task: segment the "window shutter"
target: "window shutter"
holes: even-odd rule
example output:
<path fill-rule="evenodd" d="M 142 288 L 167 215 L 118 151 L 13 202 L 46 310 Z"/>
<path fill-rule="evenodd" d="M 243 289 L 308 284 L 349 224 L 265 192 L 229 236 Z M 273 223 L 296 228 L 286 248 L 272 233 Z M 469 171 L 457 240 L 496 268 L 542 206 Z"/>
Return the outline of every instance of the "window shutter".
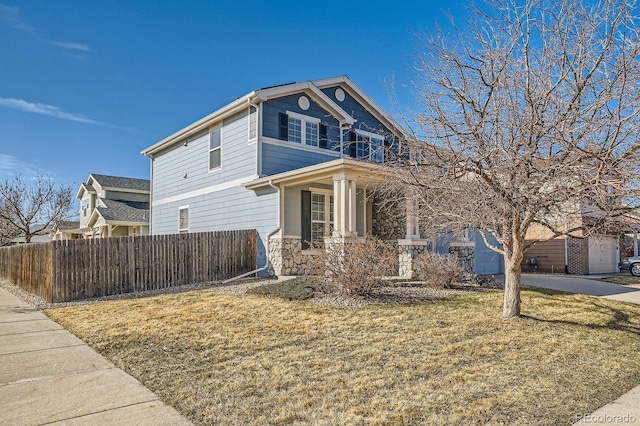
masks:
<path fill-rule="evenodd" d="M 327 125 L 321 123 L 319 126 L 319 147 L 322 148 L 327 149 L 328 145 L 327 134 Z"/>
<path fill-rule="evenodd" d="M 279 139 L 284 140 L 288 140 L 288 118 L 287 114 L 283 113 L 279 113 Z"/>
<path fill-rule="evenodd" d="M 349 155 L 353 158 L 357 158 L 357 136 L 355 132 L 351 131 L 349 134 L 350 141 L 349 148 Z"/>
<path fill-rule="evenodd" d="M 305 250 L 310 248 L 311 236 L 311 192 L 303 190 L 301 192 L 301 198 L 302 202 L 301 209 L 301 229 L 302 249 Z"/>

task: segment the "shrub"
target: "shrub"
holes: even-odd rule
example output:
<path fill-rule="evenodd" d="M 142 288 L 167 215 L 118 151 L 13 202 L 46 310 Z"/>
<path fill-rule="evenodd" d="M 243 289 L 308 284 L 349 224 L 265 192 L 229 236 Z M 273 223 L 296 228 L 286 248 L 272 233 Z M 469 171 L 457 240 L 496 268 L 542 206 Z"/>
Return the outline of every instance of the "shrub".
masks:
<path fill-rule="evenodd" d="M 313 275 L 325 277 L 345 292 L 352 295 L 369 295 L 373 289 L 380 287 L 385 283 L 384 276 L 397 274 L 391 269 L 397 261 L 397 250 L 389 243 L 374 237 L 369 236 L 364 240 L 347 241 L 345 244 L 328 239 L 325 245 L 318 246 L 319 255 L 310 264 Z"/>
<path fill-rule="evenodd" d="M 281 281 L 250 289 L 246 292 L 249 293 L 256 294 L 268 297 L 277 297 L 289 300 L 305 300 L 311 298 L 314 293 L 314 288 L 310 281 L 307 277 L 297 277 L 297 278 Z"/>
<path fill-rule="evenodd" d="M 430 252 L 426 252 L 414 260 L 415 264 L 417 279 L 425 281 L 431 286 L 438 288 L 450 288 L 452 284 L 460 280 L 464 274 L 464 270 L 457 262 L 456 256 L 446 256 Z"/>

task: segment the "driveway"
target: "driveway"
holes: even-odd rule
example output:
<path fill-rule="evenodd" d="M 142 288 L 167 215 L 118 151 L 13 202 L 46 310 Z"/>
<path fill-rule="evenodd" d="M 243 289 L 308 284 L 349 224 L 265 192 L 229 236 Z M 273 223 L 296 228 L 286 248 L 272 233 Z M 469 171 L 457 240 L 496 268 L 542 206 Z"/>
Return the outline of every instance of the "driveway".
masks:
<path fill-rule="evenodd" d="M 522 285 L 550 289 L 593 296 L 616 300 L 631 303 L 640 304 L 640 288 L 633 287 L 599 281 L 598 279 L 612 276 L 612 274 L 606 275 L 579 276 L 567 275 L 524 274 L 522 274 Z M 504 276 L 496 276 L 496 280 L 504 281 Z"/>

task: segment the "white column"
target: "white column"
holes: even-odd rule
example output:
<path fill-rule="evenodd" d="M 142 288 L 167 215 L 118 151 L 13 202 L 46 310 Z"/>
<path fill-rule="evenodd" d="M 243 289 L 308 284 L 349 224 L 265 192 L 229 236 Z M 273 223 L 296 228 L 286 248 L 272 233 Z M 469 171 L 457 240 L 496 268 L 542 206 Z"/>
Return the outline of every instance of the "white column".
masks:
<path fill-rule="evenodd" d="M 357 217 L 357 209 L 356 192 L 357 194 L 356 185 L 356 179 L 351 179 L 347 181 L 349 192 L 349 226 L 347 231 L 350 235 L 349 236 L 357 236 L 357 227 L 356 223 Z"/>
<path fill-rule="evenodd" d="M 356 236 L 356 213 L 357 209 L 356 196 L 356 179 L 341 173 L 333 176 L 334 184 L 334 231 L 333 236 L 338 237 L 349 237 Z"/>
<path fill-rule="evenodd" d="M 409 240 L 420 240 L 419 221 L 417 213 L 417 202 L 414 197 L 412 193 L 411 189 L 408 189 L 406 195 L 406 234 L 405 238 Z"/>

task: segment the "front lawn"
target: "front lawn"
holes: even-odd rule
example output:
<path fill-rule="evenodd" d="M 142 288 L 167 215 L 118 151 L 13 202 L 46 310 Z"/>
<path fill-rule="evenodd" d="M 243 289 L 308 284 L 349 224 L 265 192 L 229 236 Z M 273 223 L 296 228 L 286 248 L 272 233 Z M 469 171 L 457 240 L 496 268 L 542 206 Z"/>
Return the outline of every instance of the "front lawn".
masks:
<path fill-rule="evenodd" d="M 413 305 L 354 308 L 319 307 L 308 301 L 290 301 L 253 295 L 231 295 L 208 291 L 175 294 L 139 299 L 115 301 L 47 310 L 50 316 L 136 378 L 197 424 L 433 424 L 477 424 L 542 425 L 574 423 L 577 413 L 588 413 L 617 398 L 640 382 L 640 306 L 577 295 L 528 290 L 522 292 L 525 317 L 512 320 L 501 319 L 502 291 L 469 293 L 444 300 L 423 301 Z"/>
<path fill-rule="evenodd" d="M 637 287 L 640 287 L 640 277 L 636 277 L 629 274 L 627 275 L 618 275 L 607 278 L 602 279 L 602 281 L 619 284 Z"/>

